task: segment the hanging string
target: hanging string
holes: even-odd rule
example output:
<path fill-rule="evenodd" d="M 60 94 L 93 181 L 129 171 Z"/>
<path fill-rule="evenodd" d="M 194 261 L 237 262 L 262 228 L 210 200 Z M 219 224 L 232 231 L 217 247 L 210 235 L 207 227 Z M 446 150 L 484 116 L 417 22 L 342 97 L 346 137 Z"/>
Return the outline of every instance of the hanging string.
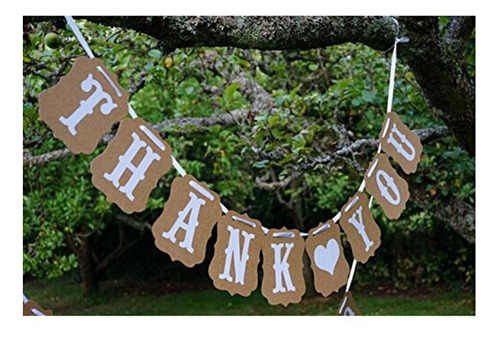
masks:
<path fill-rule="evenodd" d="M 391 112 L 392 109 L 395 80 L 395 75 L 397 59 L 397 43 L 405 43 L 410 40 L 406 37 L 399 38 L 399 33 L 400 29 L 399 22 L 395 18 L 391 17 L 391 18 L 396 24 L 396 32 L 392 55 L 391 60 L 389 82 L 388 94 L 387 105 L 387 113 Z M 351 286 L 355 272 L 356 267 L 357 263 L 356 259 L 353 259 L 349 276 L 348 281 L 346 285 L 345 293 L 347 294 Z M 366 181 L 363 179 L 358 190 L 358 191 L 363 192 L 365 188 Z M 369 208 L 371 209 L 373 204 L 374 198 L 373 196 L 370 196 L 369 203 Z M 380 142 L 376 153 L 378 154 L 382 151 Z"/>
<path fill-rule="evenodd" d="M 65 16 L 67 22 L 70 27 L 75 35 L 80 44 L 84 49 L 87 54 L 91 59 L 94 58 L 94 55 L 88 44 L 84 38 L 78 26 L 72 17 L 73 16 Z"/>
<path fill-rule="evenodd" d="M 397 43 L 405 43 L 410 40 L 406 37 L 399 38 L 399 29 L 400 31 L 399 23 L 396 19 L 391 17 L 391 18 L 396 24 L 396 34 L 391 61 L 387 106 L 387 113 L 392 110 L 393 97 L 395 80 L 395 74 L 397 58 Z M 64 16 L 80 44 L 83 47 L 89 58 L 94 58 L 92 51 L 83 36 L 78 26 L 75 22 L 72 16 Z M 349 291 L 354 275 L 357 263 L 357 262 L 354 258 L 351 268 L 346 287 L 345 294 Z M 172 165 L 181 176 L 185 176 L 187 173 L 173 155 L 171 155 Z M 128 106 L 129 110 L 129 115 L 133 118 L 137 118 L 138 116 L 132 107 L 129 102 Z M 365 180 L 363 179 L 358 190 L 359 192 L 363 192 L 365 188 Z M 340 219 L 341 215 L 340 211 L 332 218 L 335 223 Z M 221 208 L 224 213 L 228 213 L 228 209 L 221 203 Z M 369 208 L 371 208 L 373 203 L 373 196 L 371 196 L 369 202 Z M 307 237 L 309 233 L 300 232 L 301 237 Z M 380 143 L 376 154 L 381 153 L 381 147 Z M 269 230 L 267 227 L 262 227 L 266 234 Z"/>

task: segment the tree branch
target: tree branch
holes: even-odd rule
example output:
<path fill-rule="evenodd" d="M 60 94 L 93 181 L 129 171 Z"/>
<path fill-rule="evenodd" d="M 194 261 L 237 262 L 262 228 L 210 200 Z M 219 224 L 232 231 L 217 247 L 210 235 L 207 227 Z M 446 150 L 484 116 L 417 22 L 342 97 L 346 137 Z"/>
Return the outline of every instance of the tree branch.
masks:
<path fill-rule="evenodd" d="M 455 52 L 456 53 L 460 53 L 471 36 L 471 34 L 475 27 L 475 16 L 456 16 L 451 18 L 446 35 L 445 39 L 446 43 L 450 45 Z"/>
<path fill-rule="evenodd" d="M 475 243 L 475 208 L 473 205 L 454 197 L 448 198 L 437 205 L 432 206 L 432 201 L 429 201 L 429 197 L 425 190 L 417 189 L 412 194 L 412 199 L 413 203 L 426 210 L 431 212 L 433 216 L 444 223 L 448 224 L 462 237 L 469 243 Z"/>
<path fill-rule="evenodd" d="M 306 158 L 303 162 L 294 166 L 294 170 L 299 172 L 311 170 L 315 169 L 318 166 L 332 165 L 343 159 L 350 158 L 353 154 L 357 154 L 361 149 L 375 149 L 379 143 L 379 139 L 359 139 L 352 143 L 336 150 L 334 152 L 319 156 Z M 428 142 L 450 134 L 446 127 L 442 126 L 441 127 L 418 129 L 413 130 L 420 138 L 422 143 Z M 278 162 L 284 158 L 287 155 L 279 150 L 271 152 L 264 151 L 255 147 L 251 147 L 253 151 L 262 158 L 271 161 Z M 246 142 L 250 142 L 247 138 Z"/>
<path fill-rule="evenodd" d="M 136 238 L 126 243 L 125 232 L 123 226 L 119 226 L 119 239 L 117 247 L 111 252 L 102 260 L 99 263 L 95 269 L 95 272 L 98 274 L 104 271 L 106 271 L 110 264 L 115 261 L 126 252 L 126 251 L 140 240 L 140 238 Z"/>
<path fill-rule="evenodd" d="M 137 230 L 142 231 L 146 229 L 151 230 L 152 226 L 148 223 L 146 222 L 142 222 L 138 221 L 131 217 L 123 214 L 124 213 L 119 213 L 114 216 L 115 220 L 115 224 L 116 223 L 120 225 L 126 225 L 131 227 Z"/>
<path fill-rule="evenodd" d="M 274 179 L 273 180 L 269 182 L 270 177 L 271 175 L 271 171 L 270 171 L 265 174 L 265 175 L 261 177 L 257 177 L 255 180 L 257 186 L 262 189 L 269 191 L 273 191 L 277 189 L 283 188 L 289 185 L 293 179 L 297 178 L 300 174 L 301 173 L 295 172 L 293 173 L 282 180 L 278 180 Z M 272 176 L 275 177 L 275 175 Z"/>
<path fill-rule="evenodd" d="M 106 16 L 92 16 L 90 17 L 77 17 L 110 26 L 123 27 L 147 34 L 162 41 L 166 48 L 170 50 L 187 47 L 202 47 L 231 46 L 246 49 L 277 50 L 292 49 L 309 49 L 341 44 L 348 42 L 358 42 L 380 50 L 387 50 L 393 43 L 397 27 L 389 17 L 366 17 L 294 16 L 159 16 L 144 17 L 136 16 L 124 16 L 120 17 Z M 23 20 L 24 24 L 40 21 L 51 21 L 59 22 L 62 17 L 41 17 L 25 16 Z"/>
<path fill-rule="evenodd" d="M 458 53 L 439 37 L 438 17 L 400 17 L 399 20 L 403 27 L 403 33 L 409 37 L 410 42 L 401 46 L 399 55 L 408 65 L 412 70 L 430 106 L 438 109 L 437 114 L 445 123 L 461 145 L 471 156 L 475 156 L 475 79 L 469 75 L 464 55 Z"/>
<path fill-rule="evenodd" d="M 466 240 L 470 243 L 475 243 L 475 208 L 473 205 L 469 204 L 462 200 L 454 199 L 442 207 L 435 208 L 434 215 L 435 216 L 442 221 L 448 224 Z"/>
<path fill-rule="evenodd" d="M 203 118 L 178 118 L 170 120 L 166 120 L 158 124 L 151 126 L 165 136 L 166 136 L 164 130 L 167 128 L 178 128 L 180 129 L 173 131 L 178 134 L 187 134 L 199 132 L 208 127 L 218 125 L 222 127 L 228 127 L 243 121 L 247 118 L 249 111 L 245 110 L 237 110 L 217 116 Z M 32 155 L 28 153 L 24 153 L 23 158 L 23 167 L 30 167 L 44 164 L 70 156 L 75 155 L 67 148 L 53 151 L 40 155 Z M 107 144 L 114 137 L 115 133 L 113 132 L 104 135 L 101 140 L 100 145 Z"/>
<path fill-rule="evenodd" d="M 204 46 L 231 46 L 251 49 L 276 50 L 321 48 L 348 42 L 361 43 L 383 52 L 392 46 L 396 32 L 396 25 L 390 17 L 332 17 L 328 16 L 274 17 L 241 17 L 209 16 L 191 17 L 187 16 L 169 17 L 147 17 L 127 16 L 125 17 L 81 17 L 91 21 L 107 25 L 124 27 L 147 34 L 160 40 L 167 50 L 178 48 Z M 410 38 L 410 42 L 399 47 L 401 59 L 410 66 L 430 105 L 438 109 L 438 113 L 462 146 L 473 156 L 475 155 L 475 83 L 473 78 L 469 75 L 465 58 L 439 37 L 438 17 L 397 17 L 401 27 L 400 36 L 405 35 Z M 464 19 L 464 25 L 456 24 L 461 20 L 454 18 L 451 36 L 460 36 L 471 29 L 472 23 L 470 19 Z M 59 24 L 64 22 L 61 17 L 24 17 L 24 23 L 49 20 Z"/>

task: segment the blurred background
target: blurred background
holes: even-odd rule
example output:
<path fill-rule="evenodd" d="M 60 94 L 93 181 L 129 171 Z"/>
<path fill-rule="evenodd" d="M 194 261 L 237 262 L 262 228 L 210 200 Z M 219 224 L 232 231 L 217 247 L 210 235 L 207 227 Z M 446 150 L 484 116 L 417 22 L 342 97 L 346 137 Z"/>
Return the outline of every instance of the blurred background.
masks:
<path fill-rule="evenodd" d="M 391 51 L 377 51 L 361 44 L 347 44 L 312 50 L 267 51 L 232 48 L 182 48 L 171 50 L 154 38 L 128 29 L 111 27 L 80 19 L 79 24 L 93 51 L 119 79 L 121 84 L 131 94 L 131 104 L 140 116 L 158 128 L 185 170 L 220 194 L 223 203 L 231 209 L 258 219 L 268 228 L 290 227 L 306 231 L 331 218 L 358 188 L 365 168 L 376 152 L 376 141 L 385 114 Z M 216 239 L 215 226 L 203 264 L 188 268 L 157 249 L 150 229 L 168 199 L 171 181 L 177 174 L 173 168 L 163 177 L 152 194 L 146 211 L 129 216 L 108 202 L 103 194 L 92 186 L 89 163 L 107 147 L 104 142 L 93 155 L 72 155 L 39 118 L 37 97 L 69 71 L 76 58 L 85 54 L 68 26 L 48 21 L 23 24 L 23 135 L 24 157 L 23 208 L 23 274 L 25 295 L 58 314 L 336 314 L 343 291 L 326 298 L 313 292 L 311 270 L 304 269 L 309 290 L 301 303 L 285 307 L 268 305 L 258 289 L 247 299 L 214 289 L 207 273 Z M 362 314 L 475 314 L 475 268 L 475 160 L 458 143 L 427 103 L 420 87 L 408 66 L 398 62 L 393 109 L 412 130 L 419 129 L 425 151 L 415 175 L 405 175 L 395 163 L 398 173 L 409 183 L 411 198 L 399 221 L 388 220 L 376 202 L 372 211 L 382 231 L 382 245 L 365 265 L 358 264 L 351 290 Z M 465 47 L 469 75 L 474 76 L 475 38 L 473 33 Z M 344 236 L 344 251 L 350 263 L 353 257 Z M 443 17 L 439 21 L 443 35 L 450 19 Z"/>

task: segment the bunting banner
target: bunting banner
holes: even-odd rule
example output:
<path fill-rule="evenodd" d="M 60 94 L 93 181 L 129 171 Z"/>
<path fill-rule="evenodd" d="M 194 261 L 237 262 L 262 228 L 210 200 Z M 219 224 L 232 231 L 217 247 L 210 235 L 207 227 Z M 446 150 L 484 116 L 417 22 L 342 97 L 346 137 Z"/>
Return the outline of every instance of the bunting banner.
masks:
<path fill-rule="evenodd" d="M 361 316 L 361 313 L 357 307 L 354 301 L 352 294 L 352 292 L 347 292 L 344 297 L 341 303 L 341 305 L 339 311 L 339 315 L 342 316 Z"/>
<path fill-rule="evenodd" d="M 269 229 L 247 215 L 228 210 L 221 202 L 220 197 L 205 183 L 186 173 L 172 155 L 170 147 L 148 123 L 137 116 L 127 101 L 129 96 L 119 85 L 115 75 L 106 70 L 102 62 L 94 57 L 72 18 L 66 18 L 89 57 L 78 58 L 71 71 L 53 87 L 46 90 L 39 96 L 39 115 L 56 137 L 62 140 L 71 151 L 89 154 L 95 150 L 102 135 L 108 131 L 114 122 L 120 121 L 117 133 L 104 152 L 93 160 L 90 167 L 93 185 L 127 214 L 145 210 L 150 193 L 172 165 L 182 176 L 173 180 L 169 197 L 161 214 L 152 227 L 157 248 L 168 254 L 173 261 L 178 260 L 188 267 L 201 263 L 205 259 L 206 246 L 215 226 L 217 235 L 214 254 L 209 267 L 209 275 L 217 289 L 248 297 L 258 286 L 258 268 L 262 252 L 262 273 L 261 292 L 271 305 L 299 303 L 305 292 L 303 255 L 309 255 L 316 290 L 326 297 L 346 286 L 345 293 L 339 312 L 344 315 L 360 315 L 349 291 L 357 261 L 365 264 L 381 245 L 381 232 L 370 210 L 374 198 L 389 219 L 398 219 L 405 208 L 409 195 L 408 185 L 392 166 L 388 155 L 408 174 L 415 172 L 421 156 L 422 146 L 419 139 L 392 110 L 397 43 L 408 41 L 396 38 L 392 57 L 387 118 L 384 122 L 379 137 L 380 145 L 374 158 L 368 167 L 359 189 L 340 210 L 338 214 L 306 233 L 293 229 Z M 352 267 L 347 263 L 341 239 L 341 229 L 345 234 L 354 258 Z M 123 118 L 128 111 L 132 118 Z M 365 186 L 370 198 L 364 193 Z"/>
<path fill-rule="evenodd" d="M 126 118 L 120 123 L 117 133 L 104 152 L 97 157 L 91 162 L 90 169 L 94 186 L 103 192 L 109 201 L 118 205 L 124 212 L 129 213 L 143 211 L 146 207 L 147 201 L 151 192 L 155 188 L 158 181 L 171 167 L 170 146 L 164 142 L 158 132 L 153 129 L 142 118 L 130 119 Z"/>
<path fill-rule="evenodd" d="M 158 219 L 153 225 L 152 229 L 156 246 L 161 250 L 169 254 L 173 261 L 178 260 L 189 267 L 202 262 L 205 256 L 206 245 L 214 227 L 222 215 L 219 196 L 208 188 L 206 184 L 198 182 L 194 177 L 187 175 L 173 180 L 169 199 L 165 205 L 162 213 Z"/>
<path fill-rule="evenodd" d="M 32 300 L 29 300 L 23 293 L 23 316 L 51 316 L 53 315 L 53 311 L 44 309 L 36 302 Z"/>
<path fill-rule="evenodd" d="M 230 210 L 226 215 L 221 217 L 217 226 L 217 241 L 215 245 L 215 252 L 209 268 L 209 275 L 213 281 L 215 288 L 228 291 L 232 295 L 239 294 L 243 296 L 248 296 L 258 287 L 258 266 L 260 259 L 260 253 L 264 243 L 265 235 L 261 223 L 257 220 L 249 218 L 246 214 L 242 215 Z"/>
<path fill-rule="evenodd" d="M 353 197 L 349 199 L 348 203 L 342 207 L 342 211 L 340 219 L 340 223 L 350 245 L 355 259 L 362 263 L 366 263 L 370 257 L 374 255 L 376 249 L 380 246 L 381 240 L 380 238 L 381 232 L 374 219 L 369 209 L 368 197 L 363 192 L 357 192 Z"/>
<path fill-rule="evenodd" d="M 334 292 L 338 292 L 339 289 L 347 283 L 347 279 L 350 271 L 349 265 L 344 255 L 339 226 L 332 221 L 334 220 L 330 220 L 325 223 L 322 223 L 315 228 L 311 229 L 306 240 L 306 249 L 309 256 L 314 277 L 314 283 L 316 291 L 326 297 Z"/>
<path fill-rule="evenodd" d="M 263 270 L 262 293 L 271 305 L 281 304 L 286 306 L 290 303 L 299 303 L 306 290 L 303 272 L 303 258 L 305 243 L 298 230 L 289 230 L 283 228 L 279 230 L 275 229 L 270 229 L 265 238 L 262 250 L 263 258 Z"/>
<path fill-rule="evenodd" d="M 366 188 L 367 192 L 371 194 L 382 208 L 389 219 L 398 219 L 406 206 L 406 203 L 409 198 L 408 184 L 404 179 L 400 177 L 394 168 L 392 167 L 388 158 L 385 154 L 381 153 L 376 155 L 374 160 L 369 164 L 368 169 L 365 174 Z"/>
<path fill-rule="evenodd" d="M 76 61 L 68 74 L 62 77 L 56 85 L 45 91 L 39 97 L 39 114 L 41 118 L 53 132 L 54 137 L 61 139 L 72 152 L 90 154 L 95 150 L 103 134 L 109 131 L 112 125 L 126 116 L 128 112 L 128 103 L 129 95 L 119 84 L 115 75 L 106 70 L 105 65 L 97 58 L 79 57 Z"/>

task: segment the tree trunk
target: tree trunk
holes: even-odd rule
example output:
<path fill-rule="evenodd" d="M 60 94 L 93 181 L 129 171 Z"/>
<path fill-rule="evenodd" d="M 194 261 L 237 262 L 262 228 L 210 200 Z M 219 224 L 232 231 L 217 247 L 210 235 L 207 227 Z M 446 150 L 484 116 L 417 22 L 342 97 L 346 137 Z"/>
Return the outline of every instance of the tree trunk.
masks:
<path fill-rule="evenodd" d="M 80 272 L 83 284 L 83 293 L 85 297 L 87 297 L 92 294 L 98 291 L 99 283 L 99 279 L 95 271 L 93 260 L 91 254 L 91 242 L 89 236 L 81 235 L 83 236 L 78 236 L 80 240 L 80 246 L 76 252 L 79 263 L 80 268 Z"/>

